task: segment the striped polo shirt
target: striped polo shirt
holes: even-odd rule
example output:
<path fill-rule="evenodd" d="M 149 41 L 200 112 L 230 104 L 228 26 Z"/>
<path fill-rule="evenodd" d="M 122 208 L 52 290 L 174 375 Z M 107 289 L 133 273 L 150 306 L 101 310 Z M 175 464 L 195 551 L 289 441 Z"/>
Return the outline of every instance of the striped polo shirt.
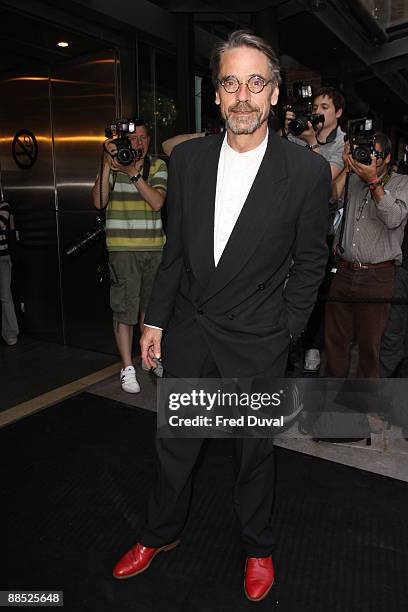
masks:
<path fill-rule="evenodd" d="M 161 212 L 152 210 L 148 203 L 143 200 L 137 189 L 137 184 L 133 184 L 127 174 L 118 172 L 110 174 L 110 183 L 113 187 L 107 209 L 106 222 L 106 242 L 108 251 L 161 251 L 166 240 L 162 225 Z M 167 190 L 167 167 L 165 161 L 150 156 L 150 171 L 147 181 L 151 187 Z"/>

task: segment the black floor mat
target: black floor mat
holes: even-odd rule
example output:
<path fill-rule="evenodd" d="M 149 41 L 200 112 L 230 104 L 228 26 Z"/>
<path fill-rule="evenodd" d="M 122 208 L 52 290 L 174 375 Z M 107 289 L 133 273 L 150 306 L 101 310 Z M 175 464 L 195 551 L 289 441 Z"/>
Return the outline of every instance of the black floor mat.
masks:
<path fill-rule="evenodd" d="M 192 612 L 255 610 L 334 612 L 405 612 L 408 608 L 408 533 L 407 518 L 408 484 L 277 448 L 277 482 L 275 512 L 276 542 L 274 557 L 277 580 L 267 599 L 259 603 L 247 602 L 243 593 L 244 554 L 239 544 L 239 532 L 232 508 L 232 446 L 229 440 L 212 440 L 208 444 L 197 469 L 192 507 L 182 542 L 175 550 L 159 555 L 147 572 L 128 580 L 118 581 L 111 577 L 112 566 L 136 540 L 154 475 L 155 457 L 154 446 L 155 414 L 85 393 L 0 430 L 0 445 L 6 453 L 9 478 L 8 503 L 8 585 L 2 578 L 1 588 L 64 590 L 64 611 L 71 612 L 173 611 Z"/>

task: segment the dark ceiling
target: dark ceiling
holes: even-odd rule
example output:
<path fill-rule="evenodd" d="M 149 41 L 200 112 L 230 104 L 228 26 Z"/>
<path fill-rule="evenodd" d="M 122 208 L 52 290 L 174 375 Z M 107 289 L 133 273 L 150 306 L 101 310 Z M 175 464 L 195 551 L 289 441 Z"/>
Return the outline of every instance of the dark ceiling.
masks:
<path fill-rule="evenodd" d="M 362 0 L 152 0 L 155 4 L 173 13 L 193 13 L 196 25 L 224 37 L 233 29 L 258 26 L 263 21 L 273 21 L 278 30 L 279 52 L 294 58 L 303 65 L 323 75 L 324 80 L 337 80 L 346 90 L 351 89 L 377 110 L 389 108 L 390 112 L 403 126 L 403 118 L 408 112 L 408 24 L 400 19 L 398 24 L 385 29 L 366 9 Z M 408 9 L 404 9 L 404 2 L 408 5 L 408 0 L 402 0 L 389 3 L 390 13 L 408 15 Z M 373 4 L 381 7 L 385 3 L 373 0 Z"/>
<path fill-rule="evenodd" d="M 0 6 L 0 37 L 1 75 L 10 71 L 45 65 L 51 62 L 65 62 L 75 58 L 90 54 L 107 47 L 106 43 L 88 36 L 84 36 L 74 30 L 67 28 L 64 24 L 59 25 L 42 20 L 36 19 L 16 11 Z M 64 49 L 58 47 L 56 42 L 69 38 L 70 46 Z"/>
<path fill-rule="evenodd" d="M 154 4 L 174 14 L 189 13 L 193 16 L 196 27 L 224 39 L 230 31 L 239 28 L 252 28 L 263 35 L 268 32 L 277 33 L 279 52 L 284 57 L 293 58 L 304 66 L 322 75 L 323 82 L 336 83 L 345 90 L 346 94 L 360 98 L 376 111 L 390 114 L 403 131 L 408 132 L 408 28 L 403 19 L 395 22 L 389 29 L 383 29 L 364 7 L 363 0 L 150 0 L 150 4 Z M 67 61 L 74 56 L 90 54 L 108 45 L 101 38 L 81 35 L 73 28 L 68 34 L 74 43 L 69 49 L 61 50 L 55 44 L 68 33 L 62 17 L 59 25 L 42 20 L 34 20 L 20 12 L 0 7 L 0 51 L 2 59 L 2 72 L 19 67 L 23 61 L 26 68 L 28 56 L 34 64 L 52 61 Z M 54 0 L 53 5 L 61 9 L 62 14 L 89 17 L 85 3 L 96 7 L 95 3 Z M 123 23 L 123 32 L 130 25 Z M 400 0 L 401 7 L 408 1 Z"/>

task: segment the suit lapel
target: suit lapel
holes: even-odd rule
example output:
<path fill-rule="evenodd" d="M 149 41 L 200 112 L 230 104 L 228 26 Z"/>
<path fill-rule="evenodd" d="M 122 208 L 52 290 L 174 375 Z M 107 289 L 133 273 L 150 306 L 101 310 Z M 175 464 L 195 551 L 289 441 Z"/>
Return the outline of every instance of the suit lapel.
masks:
<path fill-rule="evenodd" d="M 216 188 L 218 165 L 221 147 L 225 134 L 221 134 L 213 139 L 210 146 L 205 148 L 196 165 L 195 174 L 192 183 L 191 206 L 190 210 L 191 214 L 189 225 L 191 233 L 189 248 L 191 266 L 196 277 L 202 287 L 206 287 L 215 269 L 214 258 L 214 217 Z"/>
<path fill-rule="evenodd" d="M 267 149 L 250 191 L 217 267 L 214 270 L 213 249 L 214 201 L 211 201 L 212 216 L 207 214 L 205 221 L 207 236 L 211 236 L 211 240 L 207 239 L 211 246 L 212 274 L 202 299 L 202 304 L 217 293 L 236 276 L 252 255 L 273 220 L 278 219 L 284 214 L 283 208 L 287 186 L 287 177 L 284 151 L 280 137 L 270 130 Z M 215 183 L 218 164 L 218 154 L 215 166 Z M 215 196 L 215 184 L 211 196 Z M 210 256 L 206 248 L 206 259 Z"/>

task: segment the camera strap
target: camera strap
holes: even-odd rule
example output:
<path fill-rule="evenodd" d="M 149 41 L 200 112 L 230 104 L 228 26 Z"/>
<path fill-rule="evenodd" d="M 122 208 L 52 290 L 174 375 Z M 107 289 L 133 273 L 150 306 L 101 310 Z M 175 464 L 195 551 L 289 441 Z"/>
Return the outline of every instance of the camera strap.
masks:
<path fill-rule="evenodd" d="M 146 155 L 143 162 L 143 168 L 142 177 L 146 182 L 149 176 L 151 164 L 150 156 L 147 153 Z"/>
<path fill-rule="evenodd" d="M 103 163 L 103 154 L 102 154 L 100 166 L 100 170 L 99 175 L 100 179 L 100 187 L 99 191 L 100 197 L 99 196 L 100 202 L 99 210 L 101 211 L 101 215 L 104 216 L 104 212 L 109 204 L 110 200 L 110 195 L 114 187 L 116 180 L 116 172 L 112 172 L 113 182 L 112 186 L 109 190 L 109 197 L 106 204 L 102 206 L 102 185 Z"/>
<path fill-rule="evenodd" d="M 338 126 L 335 126 L 337 127 L 333 129 L 327 137 L 325 141 L 325 142 L 320 141 L 316 135 L 316 137 L 317 143 L 321 146 L 334 142 L 337 136 Z"/>
<path fill-rule="evenodd" d="M 345 223 L 347 211 L 349 184 L 350 180 L 351 172 L 347 172 L 346 177 L 344 190 L 343 205 L 343 212 L 341 221 L 340 226 L 339 240 L 336 246 L 336 254 L 344 254 L 344 248 L 342 244 L 344 236 Z"/>

